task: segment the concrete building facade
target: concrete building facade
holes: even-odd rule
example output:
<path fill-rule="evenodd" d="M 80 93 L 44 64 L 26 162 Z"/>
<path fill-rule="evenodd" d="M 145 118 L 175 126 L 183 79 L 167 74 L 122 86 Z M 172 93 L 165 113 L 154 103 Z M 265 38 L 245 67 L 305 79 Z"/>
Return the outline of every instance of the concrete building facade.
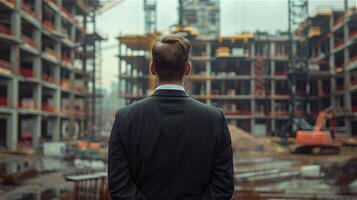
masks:
<path fill-rule="evenodd" d="M 191 26 L 197 30 L 199 34 L 199 37 L 212 39 L 217 37 L 220 33 L 220 9 L 219 0 L 184 0 L 183 3 L 182 13 L 183 19 L 183 26 Z"/>
<path fill-rule="evenodd" d="M 43 142 L 48 141 L 68 140 L 80 137 L 83 132 L 85 124 L 85 103 L 88 93 L 85 80 L 88 75 L 87 71 L 82 70 L 83 62 L 85 57 L 82 52 L 82 44 L 87 34 L 86 32 L 84 18 L 92 9 L 84 0 L 69 1 L 61 0 L 25 0 L 21 1 L 11 0 L 0 0 L 0 148 L 15 150 L 30 147 L 40 148 Z"/>

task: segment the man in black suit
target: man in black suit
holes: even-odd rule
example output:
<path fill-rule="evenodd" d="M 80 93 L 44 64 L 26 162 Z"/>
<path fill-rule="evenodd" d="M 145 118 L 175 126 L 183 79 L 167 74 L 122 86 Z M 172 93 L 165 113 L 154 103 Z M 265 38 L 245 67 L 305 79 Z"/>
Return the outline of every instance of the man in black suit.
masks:
<path fill-rule="evenodd" d="M 186 95 L 183 85 L 183 78 L 190 74 L 191 68 L 189 57 L 191 46 L 190 41 L 181 36 L 173 35 L 167 35 L 155 43 L 152 49 L 151 73 L 158 77 L 158 86 L 153 95 L 132 104 L 117 111 L 110 138 L 109 145 L 108 168 L 109 190 L 111 199 L 140 200 L 230 200 L 234 189 L 233 180 L 233 169 L 231 140 L 225 117 L 221 109 L 204 104 Z"/>

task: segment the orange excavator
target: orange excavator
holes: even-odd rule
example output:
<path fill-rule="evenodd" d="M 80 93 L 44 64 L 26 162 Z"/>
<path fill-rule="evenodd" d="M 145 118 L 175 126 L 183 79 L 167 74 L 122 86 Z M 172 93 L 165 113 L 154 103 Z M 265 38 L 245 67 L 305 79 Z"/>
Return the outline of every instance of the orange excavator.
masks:
<path fill-rule="evenodd" d="M 294 153 L 306 153 L 323 154 L 338 153 L 340 149 L 341 144 L 336 141 L 334 137 L 336 128 L 336 118 L 335 116 L 336 112 L 334 107 L 330 106 L 319 113 L 316 119 L 315 125 L 313 126 L 311 130 L 298 130 L 296 133 L 296 145 L 294 149 Z M 329 125 L 329 129 L 324 129 L 327 120 Z"/>

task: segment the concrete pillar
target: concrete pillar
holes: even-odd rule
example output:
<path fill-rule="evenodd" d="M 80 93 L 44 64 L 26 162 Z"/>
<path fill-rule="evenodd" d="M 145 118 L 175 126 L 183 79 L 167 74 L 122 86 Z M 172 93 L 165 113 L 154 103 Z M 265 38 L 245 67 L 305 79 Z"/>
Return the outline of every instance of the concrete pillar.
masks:
<path fill-rule="evenodd" d="M 38 147 L 39 149 L 41 142 L 40 144 L 41 134 L 41 126 L 42 116 L 40 115 L 36 115 L 38 116 L 35 116 L 33 120 L 34 124 L 33 136 L 32 139 L 33 147 L 37 149 Z"/>
<path fill-rule="evenodd" d="M 274 130 L 272 131 L 276 130 L 276 123 L 275 125 L 276 121 L 277 120 L 273 119 L 271 121 L 271 130 Z M 281 128 L 280 126 L 279 129 Z"/>
<path fill-rule="evenodd" d="M 317 85 L 318 91 L 319 92 L 324 90 L 323 89 L 322 79 L 319 78 L 317 81 Z M 321 96 L 319 94 L 318 92 L 318 94 L 319 98 L 318 99 L 318 109 L 317 107 L 318 110 L 316 111 L 320 111 L 322 109 L 321 106 Z"/>
<path fill-rule="evenodd" d="M 8 128 L 6 134 L 7 134 L 6 147 L 10 150 L 14 151 L 17 149 L 18 135 L 18 113 L 17 111 L 18 101 L 19 83 L 17 77 L 12 78 L 14 79 L 10 79 L 9 83 L 9 87 L 8 94 L 10 98 L 12 108 L 14 108 L 8 118 L 7 122 L 7 126 Z"/>
<path fill-rule="evenodd" d="M 275 67 L 275 61 L 271 60 L 270 63 L 270 75 L 273 76 L 274 76 L 275 70 L 276 72 Z"/>
<path fill-rule="evenodd" d="M 270 42 L 270 55 L 271 57 L 275 57 L 276 50 L 274 49 L 276 49 L 275 46 L 276 44 L 274 42 Z"/>
<path fill-rule="evenodd" d="M 60 139 L 60 117 L 55 117 L 55 119 L 53 121 L 52 136 L 52 140 L 55 141 L 59 141 Z"/>
<path fill-rule="evenodd" d="M 255 124 L 255 120 L 256 119 L 252 118 L 250 120 L 250 128 L 251 126 L 250 130 L 253 131 L 254 129 Z M 253 133 L 251 134 L 255 134 L 257 133 Z"/>
<path fill-rule="evenodd" d="M 21 33 L 21 17 L 20 13 L 21 5 L 20 6 L 21 2 L 22 1 L 18 1 L 15 5 L 15 11 L 10 15 L 12 15 L 11 20 L 11 27 L 12 31 L 17 39 L 20 39 Z"/>
<path fill-rule="evenodd" d="M 39 79 L 43 79 L 41 78 L 42 74 L 42 67 L 41 62 L 42 64 L 41 58 L 38 56 L 37 56 L 33 59 L 33 63 L 34 77 L 35 77 Z"/>
<path fill-rule="evenodd" d="M 344 93 L 344 117 L 346 129 L 347 133 L 351 133 L 351 129 L 350 122 L 348 114 L 349 113 L 352 111 L 351 96 L 351 94 L 349 90 L 351 83 L 350 75 L 352 75 L 345 68 L 343 73 L 344 79 L 344 84 L 345 88 Z M 349 31 L 348 24 L 344 24 L 343 28 L 344 36 L 344 41 L 346 42 L 348 38 L 349 34 Z M 349 53 L 350 53 L 348 48 L 345 48 L 344 51 L 344 61 L 345 67 L 349 60 Z"/>
<path fill-rule="evenodd" d="M 8 116 L 7 121 L 7 126 L 8 128 L 6 134 L 7 134 L 6 139 L 6 146 L 8 150 L 15 151 L 17 150 L 18 134 L 18 112 L 15 110 Z"/>
<path fill-rule="evenodd" d="M 58 65 L 53 65 L 51 66 L 55 68 L 53 68 L 54 70 L 54 83 L 58 85 L 60 84 L 61 74 L 60 66 Z"/>
<path fill-rule="evenodd" d="M 54 28 L 58 31 L 62 30 L 61 29 L 61 17 L 60 12 L 55 12 L 54 23 Z"/>
<path fill-rule="evenodd" d="M 35 0 L 35 12 L 39 18 L 40 19 L 42 19 L 42 6 L 43 0 Z"/>
<path fill-rule="evenodd" d="M 211 80 L 206 80 L 206 84 L 205 86 L 206 92 L 204 92 L 208 95 L 212 94 L 211 93 Z M 206 76 L 208 76 L 212 74 L 211 71 L 211 60 L 207 60 L 209 61 L 206 61 Z M 209 42 L 206 46 L 206 51 L 207 55 L 211 55 L 211 46 Z M 211 104 L 211 99 L 207 99 L 206 103 L 209 104 Z"/>
<path fill-rule="evenodd" d="M 330 72 L 335 76 L 331 76 L 330 89 L 331 87 L 330 96 L 330 100 L 332 105 L 336 105 L 335 95 L 334 95 L 336 92 L 336 83 L 335 70 L 334 57 L 332 54 L 329 58 L 329 60 Z M 329 42 L 329 49 L 333 49 L 334 43 L 334 36 L 332 33 Z M 333 23 L 334 19 L 333 18 L 333 14 L 330 18 L 330 27 L 333 27 Z"/>
<path fill-rule="evenodd" d="M 18 1 L 16 4 L 15 10 L 11 15 L 11 29 L 16 39 L 20 40 L 21 34 L 21 17 L 19 9 L 20 9 L 20 4 Z M 10 51 L 10 62 L 14 73 L 18 73 L 19 67 L 20 66 L 19 57 L 20 52 L 19 50 L 19 46 L 12 46 Z"/>
<path fill-rule="evenodd" d="M 38 84 L 36 86 L 35 84 L 34 91 L 34 98 L 37 108 L 37 109 L 41 110 L 42 98 L 42 86 Z"/>

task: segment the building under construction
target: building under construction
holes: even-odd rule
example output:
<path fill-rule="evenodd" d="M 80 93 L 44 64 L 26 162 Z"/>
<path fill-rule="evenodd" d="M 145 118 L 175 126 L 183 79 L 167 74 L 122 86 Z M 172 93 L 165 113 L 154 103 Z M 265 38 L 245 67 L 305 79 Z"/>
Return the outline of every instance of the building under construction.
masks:
<path fill-rule="evenodd" d="M 218 0 L 207 0 L 203 1 L 191 0 L 182 1 L 182 7 L 180 12 L 182 13 L 182 26 L 191 26 L 200 33 L 199 36 L 201 38 L 208 38 L 212 39 L 217 37 L 220 32 L 220 8 Z"/>
<path fill-rule="evenodd" d="M 229 122 L 234 124 L 243 129 L 257 135 L 269 135 L 274 131 L 284 126 L 289 121 L 289 103 L 290 99 L 288 79 L 289 65 L 289 40 L 288 33 L 282 32 L 271 34 L 261 32 L 240 34 L 233 36 L 218 36 L 212 39 L 193 38 L 191 59 L 193 66 L 192 73 L 186 85 L 189 95 L 203 102 L 222 108 Z M 295 117 L 309 117 L 312 122 L 319 112 L 330 105 L 334 105 L 337 111 L 336 118 L 338 131 L 350 134 L 357 134 L 356 117 L 357 97 L 356 88 L 357 72 L 353 72 L 357 65 L 357 32 L 357 9 L 350 9 L 346 12 L 340 11 L 324 10 L 309 18 L 299 27 L 296 33 L 301 34 L 308 32 L 309 58 L 308 73 L 296 81 L 295 113 Z M 149 72 L 150 48 L 158 36 L 154 35 L 130 35 L 118 37 L 119 43 L 119 96 L 125 99 L 126 104 L 142 98 L 152 93 L 155 88 L 155 81 Z"/>
<path fill-rule="evenodd" d="M 11 150 L 16 150 L 28 147 L 39 148 L 43 142 L 50 141 L 69 140 L 85 136 L 90 131 L 86 125 L 91 117 L 86 110 L 91 107 L 86 99 L 93 96 L 95 80 L 92 75 L 95 68 L 95 42 L 103 38 L 94 32 L 87 33 L 88 26 L 96 22 L 91 14 L 99 5 L 98 1 L 90 1 L 78 0 L 74 1 L 56 0 L 25 0 L 21 1 L 11 0 L 0 0 L 0 129 L 0 148 Z"/>

